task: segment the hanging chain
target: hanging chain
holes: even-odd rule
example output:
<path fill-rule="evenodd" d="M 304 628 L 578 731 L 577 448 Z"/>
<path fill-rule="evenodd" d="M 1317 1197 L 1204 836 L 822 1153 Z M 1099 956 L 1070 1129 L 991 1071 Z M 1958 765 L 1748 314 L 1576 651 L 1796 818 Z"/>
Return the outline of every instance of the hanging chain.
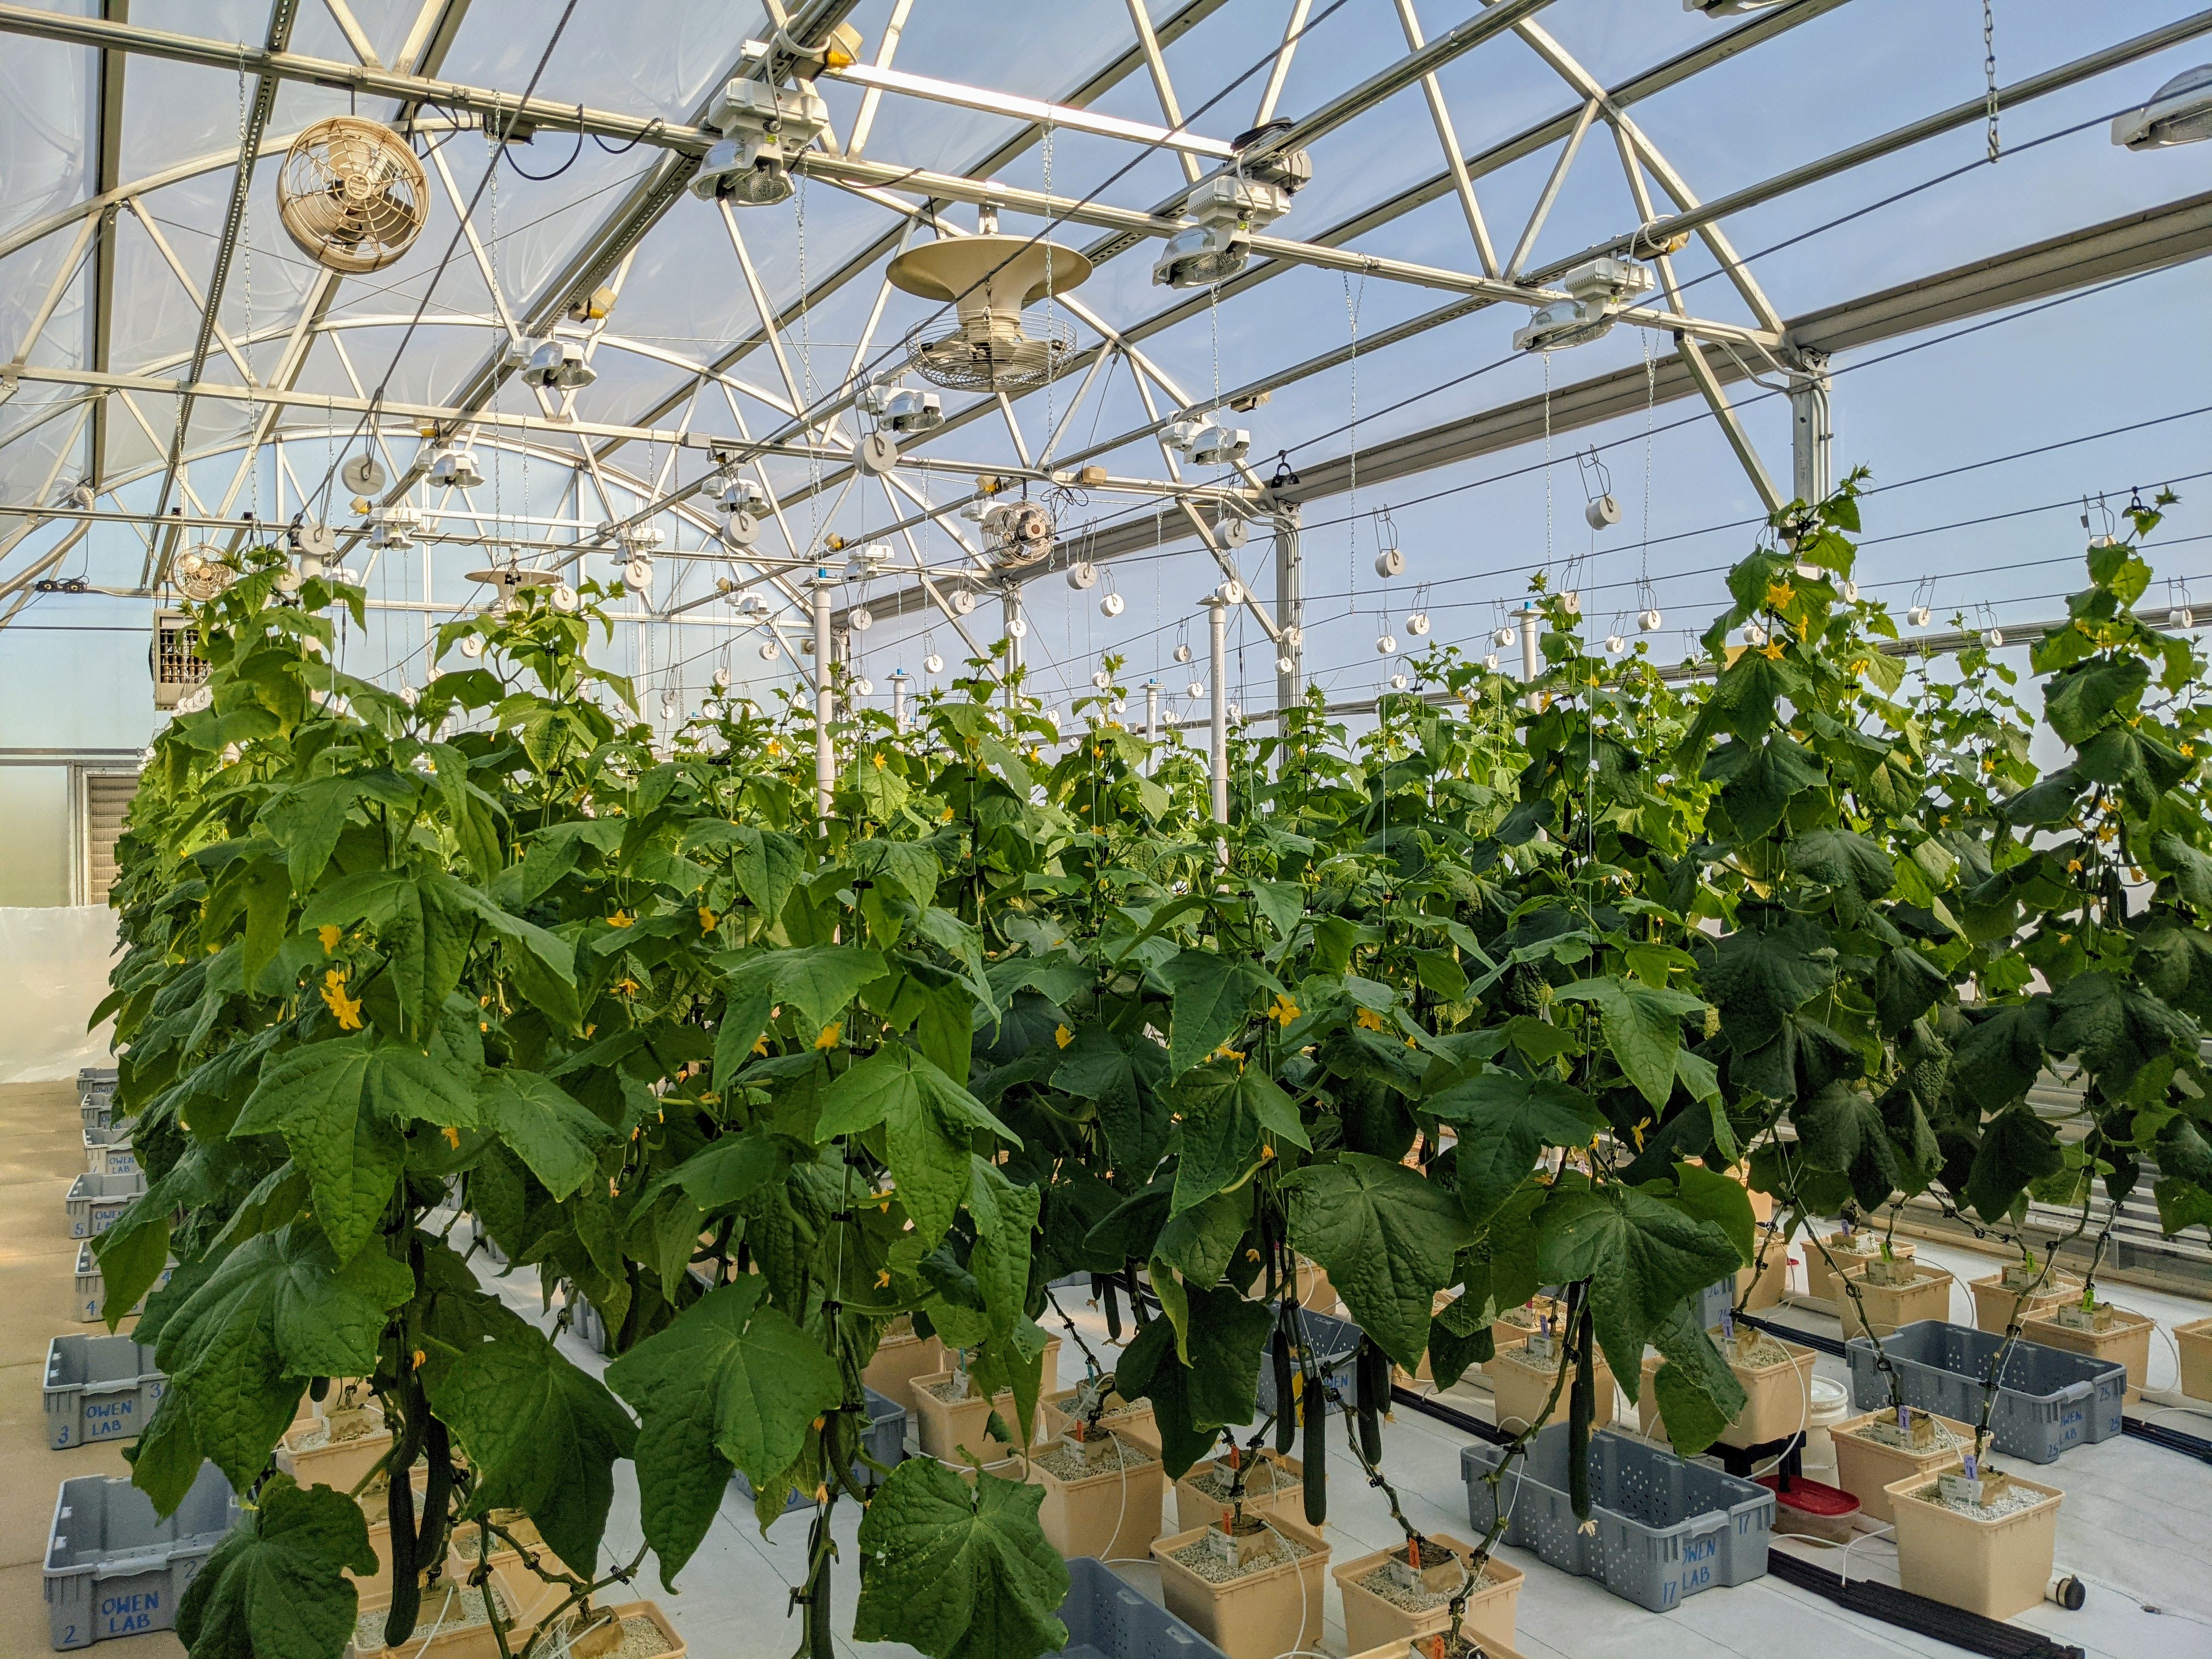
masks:
<path fill-rule="evenodd" d="M 1639 550 L 1639 609 L 1651 605 L 1648 555 L 1650 540 L 1655 404 L 1656 401 L 1656 362 L 1651 348 L 1650 330 L 1643 331 L 1643 354 L 1647 396 L 1644 453 L 1644 471 L 1641 542 Z"/>
<path fill-rule="evenodd" d="M 1542 356 L 1544 380 L 1543 393 L 1545 509 L 1545 562 L 1547 571 L 1553 556 L 1553 487 L 1552 471 L 1553 452 L 1551 354 L 1545 351 Z"/>
<path fill-rule="evenodd" d="M 1045 418 L 1043 427 L 1046 444 L 1049 444 L 1055 428 L 1054 410 L 1058 356 L 1054 350 L 1054 321 L 1055 313 L 1054 246 L 1050 238 L 1048 223 L 1043 240 L 1046 282 L 1045 305 L 1046 328 L 1045 372 Z M 1048 201 L 1051 196 L 1055 128 L 1049 121 L 1045 125 L 1042 146 L 1042 175 L 1043 193 Z M 1041 450 L 1038 459 L 1041 464 L 1045 459 Z"/>
<path fill-rule="evenodd" d="M 1986 87 L 1987 157 L 1991 163 L 1996 162 L 2001 155 L 1997 68 L 1994 43 L 1994 0 L 1983 0 L 1983 33 L 1985 53 L 1984 64 Z"/>
<path fill-rule="evenodd" d="M 1348 273 L 1341 273 L 1349 326 L 1349 446 L 1347 461 L 1347 508 L 1346 514 L 1350 599 L 1355 613 L 1358 604 L 1357 498 L 1358 447 L 1358 386 L 1357 382 L 1358 309 Z"/>
<path fill-rule="evenodd" d="M 246 366 L 244 370 L 248 384 L 248 432 L 252 434 L 258 425 L 258 408 L 252 398 L 253 379 L 251 370 L 252 335 L 252 243 L 250 230 L 251 195 L 242 201 L 238 240 L 244 292 L 244 323 L 241 353 Z M 247 454 L 249 502 L 251 514 L 258 522 L 259 500 L 260 447 L 257 440 Z M 238 80 L 239 122 L 241 149 L 251 122 L 245 65 L 241 58 Z"/>

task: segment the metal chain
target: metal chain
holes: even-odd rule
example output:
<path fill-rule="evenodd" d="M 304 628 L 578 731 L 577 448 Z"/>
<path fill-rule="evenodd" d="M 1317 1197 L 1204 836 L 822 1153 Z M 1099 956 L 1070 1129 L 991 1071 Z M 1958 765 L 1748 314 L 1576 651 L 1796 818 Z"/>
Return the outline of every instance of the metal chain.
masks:
<path fill-rule="evenodd" d="M 1994 164 L 2001 156 L 1996 60 L 1994 45 L 1994 0 L 1983 0 L 1983 27 L 1986 90 L 1987 159 Z"/>

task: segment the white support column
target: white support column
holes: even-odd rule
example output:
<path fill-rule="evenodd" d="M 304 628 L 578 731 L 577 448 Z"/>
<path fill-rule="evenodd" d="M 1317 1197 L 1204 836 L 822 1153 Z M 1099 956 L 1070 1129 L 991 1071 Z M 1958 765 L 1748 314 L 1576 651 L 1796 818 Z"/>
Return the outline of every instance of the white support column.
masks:
<path fill-rule="evenodd" d="M 1540 669 L 1539 629 L 1541 618 L 1534 600 L 1524 601 L 1520 627 L 1523 679 L 1532 684 L 1538 678 Z"/>
<path fill-rule="evenodd" d="M 907 730 L 907 691 L 910 677 L 903 668 L 896 669 L 888 676 L 892 698 L 892 715 L 896 732 L 902 733 Z"/>
<path fill-rule="evenodd" d="M 1027 631 L 1022 615 L 1021 587 L 1018 582 L 1009 580 L 1001 584 L 1002 632 L 1006 645 L 1006 670 L 1010 686 L 1015 673 L 1023 665 L 1023 636 Z"/>
<path fill-rule="evenodd" d="M 834 799 L 836 766 L 831 732 L 835 702 L 834 677 L 830 666 L 833 596 L 839 580 L 827 566 L 818 567 L 811 582 L 816 683 L 816 794 L 818 816 L 826 822 L 831 815 Z"/>
<path fill-rule="evenodd" d="M 1826 353 L 1802 351 L 1789 381 L 1793 417 L 1793 489 L 1796 498 L 1812 505 L 1825 500 L 1832 489 L 1832 430 L 1830 405 L 1832 382 L 1826 368 Z"/>
<path fill-rule="evenodd" d="M 1278 640 L 1277 707 L 1279 713 L 1294 708 L 1302 694 L 1303 659 L 1303 570 L 1300 539 L 1301 510 L 1297 502 L 1286 502 L 1275 514 L 1275 615 L 1282 636 Z M 1285 661 L 1291 665 L 1287 670 L 1279 665 Z"/>
<path fill-rule="evenodd" d="M 1146 732 L 1148 745 L 1156 749 L 1160 735 L 1160 690 L 1157 678 L 1147 680 L 1145 686 L 1146 710 Z M 1148 754 L 1146 763 L 1147 776 L 1156 769 L 1156 759 Z"/>
<path fill-rule="evenodd" d="M 1209 595 L 1203 602 L 1208 614 L 1210 701 L 1210 778 L 1212 817 L 1217 824 L 1225 825 L 1229 820 L 1229 787 L 1227 748 L 1226 656 L 1226 618 L 1229 603 L 1218 593 Z"/>

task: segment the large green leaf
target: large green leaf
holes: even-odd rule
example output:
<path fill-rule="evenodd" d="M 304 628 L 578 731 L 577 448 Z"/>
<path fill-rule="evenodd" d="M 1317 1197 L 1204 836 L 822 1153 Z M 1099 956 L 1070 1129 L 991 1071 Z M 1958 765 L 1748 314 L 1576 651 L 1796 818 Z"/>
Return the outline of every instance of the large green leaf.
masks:
<path fill-rule="evenodd" d="M 1747 1054 L 1765 1045 L 1781 1032 L 1784 1019 L 1834 982 L 1834 953 L 1825 929 L 1814 921 L 1776 906 L 1747 902 L 1739 908 L 1737 929 L 1705 949 L 1701 964 L 1701 985 L 1720 1010 L 1723 1030 L 1738 1054 Z"/>
<path fill-rule="evenodd" d="M 349 1259 L 373 1234 L 398 1176 L 400 1146 L 396 1124 L 411 1119 L 446 1127 L 472 1127 L 478 1120 L 472 1077 L 402 1043 L 378 1042 L 365 1032 L 301 1047 L 268 1062 L 231 1132 L 234 1137 L 280 1132 L 294 1159 L 310 1176 L 316 1218 L 342 1259 Z"/>
<path fill-rule="evenodd" d="M 967 1208 L 977 1237 L 969 1264 L 994 1334 L 1003 1338 L 1026 1318 L 1025 1308 L 1030 1274 L 1031 1243 L 1036 1229 L 1042 1196 L 1039 1188 L 1012 1183 L 995 1164 L 970 1156 Z"/>
<path fill-rule="evenodd" d="M 1114 1168 L 1139 1181 L 1147 1178 L 1166 1150 L 1171 1123 L 1169 1109 L 1158 1091 L 1168 1064 L 1158 1044 L 1141 1036 L 1125 1043 L 1101 1024 L 1086 1023 L 1076 1028 L 1072 1042 L 1051 1079 L 1054 1087 L 1095 1103 Z"/>
<path fill-rule="evenodd" d="M 1756 1218 L 1747 1187 L 1728 1174 L 1695 1164 L 1678 1162 L 1674 1166 L 1678 1202 L 1689 1214 L 1717 1224 L 1735 1248 L 1743 1265 L 1751 1265 L 1756 1255 Z"/>
<path fill-rule="evenodd" d="M 1601 1012 L 1604 1037 L 1626 1077 L 1655 1108 L 1663 1107 L 1671 1096 L 1681 1042 L 1682 1020 L 1703 1013 L 1706 1005 L 1697 997 L 1668 988 L 1649 986 L 1639 980 L 1602 977 L 1578 981 L 1557 992 L 1558 1000 L 1589 1001 Z"/>
<path fill-rule="evenodd" d="M 1796 1103 L 1790 1115 L 1807 1162 L 1813 1167 L 1847 1176 L 1861 1207 L 1870 1212 L 1890 1201 L 1893 1191 L 1903 1184 L 1901 1164 L 1879 1105 L 1863 1086 L 1837 1083 Z"/>
<path fill-rule="evenodd" d="M 1644 1347 L 1654 1330 L 1680 1303 L 1736 1270 L 1740 1255 L 1722 1228 L 1651 1194 L 1614 1182 L 1595 1189 L 1568 1187 L 1555 1188 L 1537 1215 L 1539 1262 L 1547 1282 L 1563 1284 L 1588 1279 L 1596 1333 L 1616 1378 L 1633 1401 L 1639 1391 Z"/>
<path fill-rule="evenodd" d="M 2076 1053 L 2110 1095 L 2124 1095 L 2142 1067 L 2155 1057 L 2173 1053 L 2178 1047 L 2193 1054 L 2197 1042 L 2194 1022 L 2111 973 L 2100 971 L 2081 975 L 2061 988 L 2051 1000 L 2057 1016 L 2047 1037 L 2050 1048 L 2057 1054 Z"/>
<path fill-rule="evenodd" d="M 1856 922 L 1873 903 L 1887 895 L 1897 881 L 1896 872 L 1890 855 L 1873 840 L 1844 830 L 1831 828 L 1808 831 L 1789 842 L 1786 860 L 1794 875 L 1830 888 L 1838 916 L 1847 922 Z"/>
<path fill-rule="evenodd" d="M 280 1474 L 264 1486 L 241 1524 L 225 1535 L 188 1585 L 176 1609 L 176 1630 L 193 1659 L 329 1659 L 351 1640 L 358 1612 L 356 1587 L 348 1572 L 366 1577 L 379 1568 L 362 1510 L 352 1498 L 326 1486 L 303 1490 Z"/>
<path fill-rule="evenodd" d="M 1322 1263 L 1358 1325 L 1376 1344 L 1409 1370 L 1417 1365 L 1425 1342 L 1434 1293 L 1453 1280 L 1455 1255 L 1471 1237 L 1466 1217 L 1453 1191 L 1392 1159 L 1347 1152 L 1332 1163 L 1311 1164 L 1285 1178 L 1280 1186 L 1288 1201 L 1290 1236 L 1296 1247 Z"/>
<path fill-rule="evenodd" d="M 719 1510 L 732 1465 L 743 1470 L 757 1488 L 765 1486 L 800 1457 L 812 1419 L 838 1405 L 843 1395 L 838 1369 L 819 1346 L 779 1310 L 761 1305 L 764 1281 L 750 1275 L 715 1291 L 689 1307 L 672 1324 L 623 1354 L 607 1368 L 607 1384 L 638 1412 L 641 1432 L 636 1462 L 645 1534 L 659 1558 L 663 1586 L 673 1591 L 675 1575 L 696 1551 Z"/>
<path fill-rule="evenodd" d="M 1678 1455 L 1692 1458 L 1706 1449 L 1744 1409 L 1747 1398 L 1740 1381 L 1731 1370 L 1688 1304 L 1678 1305 L 1654 1328 L 1651 1340 L 1665 1358 L 1652 1380 L 1669 1441 Z"/>
<path fill-rule="evenodd" d="M 801 1032 L 809 1041 L 834 1024 L 863 987 L 884 976 L 886 966 L 882 953 L 871 948 L 841 945 L 812 945 L 752 954 L 725 953 L 716 960 L 728 972 L 732 1001 L 765 991 L 793 1009 Z"/>
<path fill-rule="evenodd" d="M 1171 1477 L 1178 1475 L 1214 1443 L 1219 1428 L 1247 1424 L 1255 1414 L 1261 1353 L 1274 1318 L 1268 1304 L 1248 1300 L 1232 1288 L 1203 1288 L 1184 1282 L 1184 1342 L 1189 1363 L 1179 1358 L 1174 1323 L 1165 1316 L 1155 1317 L 1138 1334 L 1116 1364 L 1117 1386 L 1126 1397 L 1152 1400 L 1163 1433 L 1164 1463 Z"/>
<path fill-rule="evenodd" d="M 2066 669 L 2053 676 L 2045 693 L 2043 712 L 2053 732 L 2067 744 L 2078 748 L 2116 713 L 2133 707 L 2149 681 L 2151 669 L 2141 658 L 2097 658 Z"/>
<path fill-rule="evenodd" d="M 365 922 L 373 932 L 412 1032 L 422 1032 L 446 996 L 459 983 L 471 931 L 467 917 L 439 901 L 437 891 L 404 871 L 375 870 L 343 877 L 309 896 L 301 916 L 301 928 L 310 930 L 329 925 L 347 928 Z"/>
<path fill-rule="evenodd" d="M 2064 1162 L 2053 1130 L 2022 1103 L 2000 1113 L 1985 1127 L 1972 1161 L 1967 1184 L 1967 1199 L 1985 1220 L 1994 1223 L 2006 1216 L 2028 1185 L 2057 1173 Z"/>
<path fill-rule="evenodd" d="M 902 1641 L 933 1659 L 1012 1659 L 1061 1647 L 1068 1638 L 1055 1611 L 1066 1595 L 1070 1577 L 1061 1556 L 1046 1541 L 1036 1519 L 1044 1489 L 981 1473 L 972 1487 L 951 1469 L 927 1458 L 901 1462 L 866 1508 L 859 1530 L 861 1584 L 854 1635 L 858 1642 Z"/>
<path fill-rule="evenodd" d="M 1826 782 L 1826 774 L 1816 759 L 1791 740 L 1776 735 L 1763 744 L 1737 741 L 1715 748 L 1703 768 L 1704 779 L 1721 782 L 1720 799 L 1741 842 L 1758 841 L 1773 830 L 1796 794 Z M 1744 662 L 1758 655 L 1747 652 Z"/>
<path fill-rule="evenodd" d="M 1304 1149 L 1310 1146 L 1295 1103 L 1260 1067 L 1221 1060 L 1185 1076 L 1174 1092 L 1182 1109 L 1179 1159 L 1172 1209 L 1178 1214 L 1203 1202 L 1215 1194 L 1240 1185 L 1262 1162 L 1262 1136 L 1270 1134 Z"/>
<path fill-rule="evenodd" d="M 483 1073 L 477 1092 L 481 1121 L 515 1153 L 556 1200 L 567 1200 L 597 1173 L 598 1150 L 621 1139 L 617 1133 L 545 1076 L 514 1066 L 499 1066 Z"/>
<path fill-rule="evenodd" d="M 968 1191 L 970 1143 L 976 1130 L 988 1131 L 1018 1146 L 1020 1140 L 972 1095 L 914 1048 L 892 1042 L 854 1066 L 827 1090 L 815 1133 L 818 1142 L 884 1126 L 888 1159 L 900 1196 L 926 1248 L 942 1237 Z"/>
<path fill-rule="evenodd" d="M 572 1364 L 535 1329 L 524 1327 L 467 1350 L 430 1383 L 431 1405 L 465 1455 L 476 1478 L 469 1512 L 516 1507 L 529 1516 L 556 1554 L 575 1569 L 596 1563 L 613 1492 L 613 1464 L 634 1454 L 635 1426 L 603 1385 Z"/>
<path fill-rule="evenodd" d="M 1202 951 L 1185 950 L 1158 970 L 1172 991 L 1169 1054 L 1172 1073 L 1179 1075 L 1199 1065 L 1240 1030 L 1250 1015 L 1255 994 L 1271 981 L 1264 971 L 1248 960 L 1222 957 Z"/>
<path fill-rule="evenodd" d="M 2039 995 L 2020 1003 L 2002 1005 L 1985 1012 L 1954 1048 L 1954 1073 L 1984 1110 L 1997 1110 L 2023 1097 L 2043 1066 L 2045 1049 L 2056 1014 L 2049 996 Z"/>
<path fill-rule="evenodd" d="M 415 1284 L 408 1268 L 380 1250 L 363 1251 L 342 1267 L 321 1233 L 304 1221 L 253 1238 L 230 1252 L 161 1327 L 155 1359 L 172 1383 L 164 1407 L 183 1417 L 198 1447 L 242 1491 L 261 1474 L 276 1441 L 288 1427 L 307 1379 L 316 1376 L 363 1376 L 374 1369 L 388 1311 L 410 1298 Z"/>

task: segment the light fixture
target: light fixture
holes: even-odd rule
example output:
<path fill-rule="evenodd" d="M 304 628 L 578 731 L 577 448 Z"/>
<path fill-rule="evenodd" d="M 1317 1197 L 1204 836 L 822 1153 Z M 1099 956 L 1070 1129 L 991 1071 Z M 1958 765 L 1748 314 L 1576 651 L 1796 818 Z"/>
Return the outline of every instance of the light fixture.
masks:
<path fill-rule="evenodd" d="M 1682 0 L 1685 11 L 1702 14 L 1712 17 L 1735 15 L 1765 9 L 1779 3 L 1782 0 Z"/>
<path fill-rule="evenodd" d="M 577 341 L 555 338 L 544 341 L 532 352 L 520 376 L 526 382 L 550 390 L 574 390 L 589 386 L 596 380 L 596 373 L 585 359 L 582 345 Z"/>
<path fill-rule="evenodd" d="M 420 515 L 412 506 L 400 502 L 374 508 L 371 514 L 370 545 L 376 549 L 404 550 L 413 546 L 412 534 L 420 526 Z"/>
<path fill-rule="evenodd" d="M 873 417 L 880 428 L 897 434 L 921 433 L 943 425 L 945 419 L 939 392 L 893 386 L 872 385 L 863 389 L 855 401 L 860 411 Z"/>
<path fill-rule="evenodd" d="M 1182 289 L 1211 286 L 1239 271 L 1249 260 L 1253 231 L 1264 228 L 1289 211 L 1291 194 L 1311 178 L 1310 161 L 1304 151 L 1292 150 L 1256 159 L 1251 169 L 1217 174 L 1200 182 L 1184 198 L 1181 214 L 1196 222 L 1170 235 L 1152 270 L 1152 283 Z"/>
<path fill-rule="evenodd" d="M 2112 126 L 2112 143 L 2139 151 L 2212 139 L 2212 64 L 2190 69 L 2164 83 L 2144 106 L 2116 117 Z"/>
<path fill-rule="evenodd" d="M 1233 465 L 1245 457 L 1250 447 L 1250 433 L 1245 428 L 1222 426 L 1211 413 L 1187 415 L 1168 423 L 1160 433 L 1166 446 L 1188 458 L 1194 465 L 1206 466 Z"/>
<path fill-rule="evenodd" d="M 1518 350 L 1544 352 L 1569 348 L 1592 342 L 1610 331 L 1615 313 L 1628 299 L 1651 288 L 1653 279 L 1648 268 L 1634 261 L 1602 256 L 1575 268 L 1563 276 L 1559 285 L 1571 296 L 1541 306 L 1513 337 L 1513 345 Z"/>
<path fill-rule="evenodd" d="M 451 442 L 441 447 L 435 453 L 426 474 L 427 482 L 434 488 L 469 489 L 483 485 L 484 480 L 472 451 L 458 442 Z"/>
<path fill-rule="evenodd" d="M 738 75 L 726 83 L 706 123 L 724 137 L 708 151 L 689 188 L 700 199 L 726 200 L 740 206 L 773 205 L 794 194 L 788 166 L 830 125 L 828 105 L 809 80 L 787 87 L 750 75 L 743 65 Z"/>

